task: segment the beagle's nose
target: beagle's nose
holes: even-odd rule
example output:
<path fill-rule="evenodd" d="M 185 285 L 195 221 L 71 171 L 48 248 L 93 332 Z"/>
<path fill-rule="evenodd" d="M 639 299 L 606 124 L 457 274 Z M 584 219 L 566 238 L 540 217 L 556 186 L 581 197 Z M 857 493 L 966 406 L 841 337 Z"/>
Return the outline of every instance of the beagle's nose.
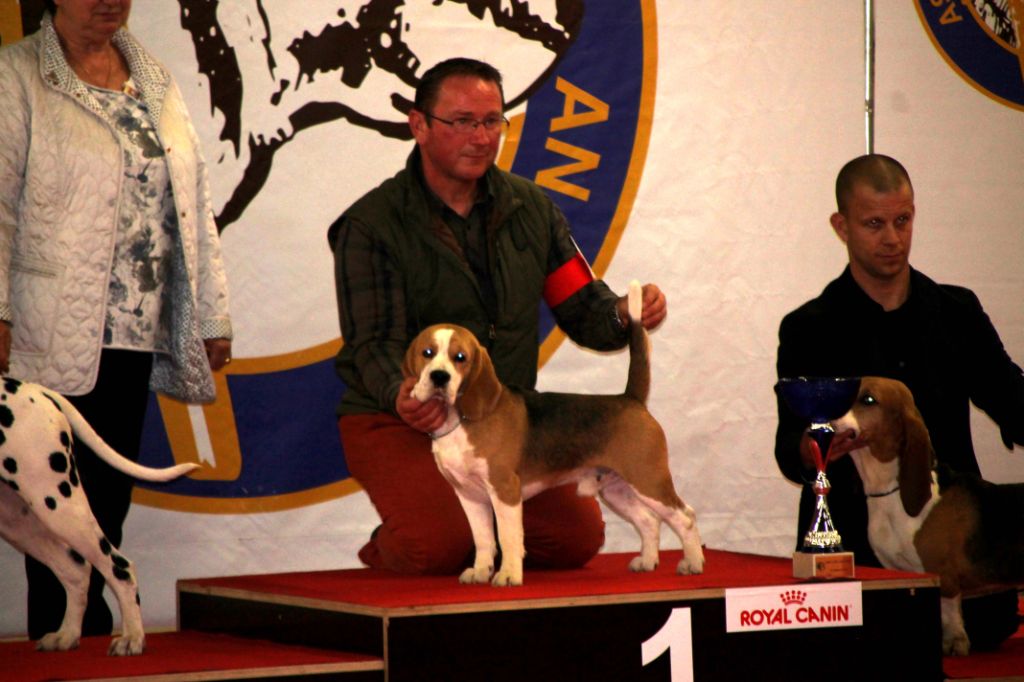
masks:
<path fill-rule="evenodd" d="M 429 375 L 432 382 L 436 387 L 441 388 L 445 387 L 450 380 L 451 376 L 446 370 L 432 370 Z"/>

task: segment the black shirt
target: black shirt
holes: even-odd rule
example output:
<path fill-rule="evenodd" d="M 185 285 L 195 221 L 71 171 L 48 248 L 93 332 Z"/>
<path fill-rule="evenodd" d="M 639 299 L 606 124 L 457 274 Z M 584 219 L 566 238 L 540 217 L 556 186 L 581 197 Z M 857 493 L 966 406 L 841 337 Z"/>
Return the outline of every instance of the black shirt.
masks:
<path fill-rule="evenodd" d="M 908 386 L 928 428 L 937 459 L 957 471 L 980 473 L 972 442 L 970 427 L 970 402 L 985 410 L 999 426 L 1005 444 L 1024 444 L 1024 374 L 1007 354 L 997 333 L 974 293 L 963 287 L 940 285 L 912 269 L 909 299 L 898 309 L 887 312 L 859 288 L 847 267 L 841 276 L 827 285 L 821 295 L 788 314 L 780 325 L 777 367 L 778 377 L 811 376 L 882 376 L 900 380 Z M 879 565 L 867 541 L 867 510 L 862 485 L 851 458 L 844 457 L 830 464 L 827 471 L 832 487 L 827 500 L 845 549 L 855 552 L 858 564 Z M 806 425 L 779 399 L 775 455 L 781 472 L 798 484 L 813 478 L 814 472 L 803 469 L 798 444 Z M 798 548 L 809 524 L 816 498 L 806 485 L 801 494 L 797 541 Z"/>

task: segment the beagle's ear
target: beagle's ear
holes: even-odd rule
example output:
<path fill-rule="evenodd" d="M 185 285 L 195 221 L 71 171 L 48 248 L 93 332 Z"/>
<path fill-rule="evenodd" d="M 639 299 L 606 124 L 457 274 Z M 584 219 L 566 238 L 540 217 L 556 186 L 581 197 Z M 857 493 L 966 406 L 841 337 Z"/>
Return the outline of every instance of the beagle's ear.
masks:
<path fill-rule="evenodd" d="M 418 361 L 420 357 L 422 345 L 420 342 L 420 336 L 417 336 L 409 346 L 406 351 L 402 366 L 402 373 L 404 378 L 417 376 L 419 373 Z"/>
<path fill-rule="evenodd" d="M 463 381 L 463 388 L 459 404 L 461 414 L 470 421 L 480 419 L 486 416 L 495 409 L 502 390 L 502 386 L 496 375 L 492 362 L 486 349 L 481 345 L 475 343 L 475 350 L 471 368 Z"/>
<path fill-rule="evenodd" d="M 916 517 L 931 496 L 931 472 L 934 455 L 928 431 L 920 415 L 912 405 L 904 410 L 904 423 L 903 446 L 900 454 L 899 473 L 900 494 L 904 509 L 909 516 Z"/>

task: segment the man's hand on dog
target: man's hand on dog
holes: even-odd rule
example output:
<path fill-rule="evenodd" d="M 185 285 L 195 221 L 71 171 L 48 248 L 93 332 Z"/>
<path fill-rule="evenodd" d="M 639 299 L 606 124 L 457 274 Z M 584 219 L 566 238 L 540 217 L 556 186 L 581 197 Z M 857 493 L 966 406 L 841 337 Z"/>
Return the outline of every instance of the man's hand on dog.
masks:
<path fill-rule="evenodd" d="M 656 284 L 645 284 L 642 288 L 643 305 L 641 322 L 645 329 L 650 330 L 659 325 L 667 315 L 667 300 L 664 294 Z M 628 302 L 627 297 L 621 297 L 616 303 L 619 319 L 624 322 L 630 319 L 628 311 Z"/>
<path fill-rule="evenodd" d="M 404 379 L 401 385 L 396 399 L 395 408 L 399 417 L 413 428 L 426 433 L 431 433 L 442 427 L 447 417 L 447 407 L 440 396 L 422 402 L 411 395 L 418 378 L 414 376 Z"/>

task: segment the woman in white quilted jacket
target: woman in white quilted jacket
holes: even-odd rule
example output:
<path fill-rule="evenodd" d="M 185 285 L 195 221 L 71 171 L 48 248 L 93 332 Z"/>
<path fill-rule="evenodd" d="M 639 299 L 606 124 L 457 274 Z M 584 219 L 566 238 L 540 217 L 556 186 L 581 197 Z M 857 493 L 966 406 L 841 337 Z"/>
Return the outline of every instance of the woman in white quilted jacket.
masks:
<path fill-rule="evenodd" d="M 137 460 L 149 389 L 191 402 L 208 402 L 214 398 L 213 372 L 230 362 L 231 332 L 225 276 L 209 196 L 205 164 L 179 90 L 170 75 L 125 29 L 131 0 L 52 0 L 38 32 L 0 51 L 0 373 L 46 385 L 68 396 L 107 442 L 127 457 Z M 99 461 L 91 451 L 76 442 L 74 456 L 93 511 L 109 540 L 119 546 L 131 496 L 131 481 Z M 33 640 L 59 628 L 65 607 L 64 589 L 45 566 L 27 558 L 29 635 Z M 113 619 L 102 597 L 103 579 L 94 571 L 82 635 L 110 634 Z"/>

